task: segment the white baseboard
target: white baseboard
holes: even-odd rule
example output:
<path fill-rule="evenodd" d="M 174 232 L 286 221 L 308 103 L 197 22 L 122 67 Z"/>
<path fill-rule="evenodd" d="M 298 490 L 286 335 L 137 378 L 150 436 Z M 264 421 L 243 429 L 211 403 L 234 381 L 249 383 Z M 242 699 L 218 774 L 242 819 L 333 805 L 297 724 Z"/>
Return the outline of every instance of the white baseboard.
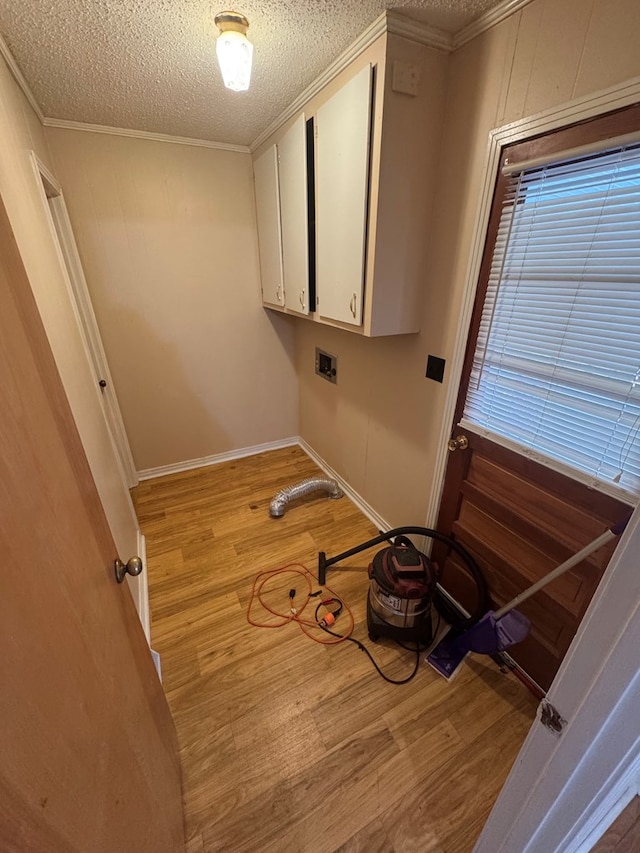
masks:
<path fill-rule="evenodd" d="M 380 530 L 384 531 L 392 529 L 392 526 L 367 503 L 365 499 L 320 456 L 313 449 L 304 439 L 298 437 L 297 442 L 304 452 L 331 478 L 336 480 L 344 492 L 365 516 Z"/>
<path fill-rule="evenodd" d="M 137 473 L 139 480 L 145 480 L 227 462 L 273 450 L 295 445 L 299 443 L 299 438 L 295 436 L 289 438 L 234 450 L 201 458 L 139 471 Z"/>
<path fill-rule="evenodd" d="M 297 445 L 331 478 L 336 480 L 344 492 L 369 520 L 380 530 L 389 530 L 393 527 L 368 504 L 366 500 L 342 477 L 300 436 L 293 436 L 288 438 L 201 458 L 140 471 L 136 472 L 140 481 L 217 464 L 278 449 Z"/>

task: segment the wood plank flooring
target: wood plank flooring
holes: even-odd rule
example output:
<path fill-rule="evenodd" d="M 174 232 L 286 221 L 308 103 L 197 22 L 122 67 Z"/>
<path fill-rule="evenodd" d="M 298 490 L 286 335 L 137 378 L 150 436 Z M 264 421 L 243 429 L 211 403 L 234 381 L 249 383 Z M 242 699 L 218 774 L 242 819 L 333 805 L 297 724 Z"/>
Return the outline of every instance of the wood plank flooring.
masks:
<path fill-rule="evenodd" d="M 334 555 L 378 533 L 347 497 L 332 501 L 320 492 L 289 505 L 283 518 L 275 520 L 268 516 L 269 501 L 282 487 L 322 473 L 300 448 L 295 447 L 143 482 L 132 493 L 146 540 L 153 646 L 161 654 L 164 686 L 176 724 L 181 752 L 188 852 L 343 853 L 469 853 L 536 713 L 536 700 L 513 676 L 500 673 L 492 662 L 477 655 L 467 661 L 452 683 L 447 683 L 422 662 L 414 681 L 400 687 L 379 678 L 365 655 L 349 642 L 327 647 L 311 642 L 294 623 L 275 630 L 249 626 L 246 611 L 255 574 L 294 562 L 304 564 L 316 575 L 318 550 Z M 369 643 L 366 625 L 367 566 L 375 550 L 353 557 L 329 572 L 327 582 L 353 610 L 356 622 L 354 637 L 366 643 L 389 676 L 399 678 L 411 672 L 415 656 L 389 642 Z M 285 577 L 271 595 L 286 608 L 291 581 Z"/>

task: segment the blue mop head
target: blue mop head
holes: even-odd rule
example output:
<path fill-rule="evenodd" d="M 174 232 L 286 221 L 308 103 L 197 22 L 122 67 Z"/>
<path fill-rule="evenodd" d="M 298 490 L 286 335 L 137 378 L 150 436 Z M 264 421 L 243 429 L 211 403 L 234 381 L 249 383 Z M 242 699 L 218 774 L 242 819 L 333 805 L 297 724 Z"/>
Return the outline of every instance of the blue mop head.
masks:
<path fill-rule="evenodd" d="M 466 631 L 449 632 L 427 657 L 427 662 L 449 681 L 456 672 L 469 651 L 492 655 L 498 653 L 521 641 L 528 635 L 530 628 L 530 621 L 517 611 L 513 610 L 496 620 L 494 611 L 488 612 L 482 619 Z"/>

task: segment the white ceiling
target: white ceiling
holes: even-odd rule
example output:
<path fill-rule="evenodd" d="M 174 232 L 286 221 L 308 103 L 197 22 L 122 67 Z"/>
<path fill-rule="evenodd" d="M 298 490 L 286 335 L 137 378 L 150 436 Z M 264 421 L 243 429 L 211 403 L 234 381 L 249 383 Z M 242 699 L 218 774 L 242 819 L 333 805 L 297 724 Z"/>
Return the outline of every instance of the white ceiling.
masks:
<path fill-rule="evenodd" d="M 248 35 L 254 46 L 254 65 L 250 92 L 232 93 L 222 85 L 215 58 L 215 14 L 230 6 L 205 0 L 0 0 L 0 31 L 46 117 L 243 145 L 251 143 L 318 75 L 388 7 L 449 33 L 456 33 L 488 9 L 500 4 L 502 0 L 301 0 L 241 0 L 230 7 L 245 14 L 250 24 Z"/>

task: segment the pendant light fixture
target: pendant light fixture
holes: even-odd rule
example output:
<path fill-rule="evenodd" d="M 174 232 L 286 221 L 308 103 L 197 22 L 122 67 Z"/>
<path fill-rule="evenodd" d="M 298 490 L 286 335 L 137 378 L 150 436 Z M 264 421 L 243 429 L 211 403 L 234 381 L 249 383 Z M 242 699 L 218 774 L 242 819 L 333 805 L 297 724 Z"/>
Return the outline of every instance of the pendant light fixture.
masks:
<path fill-rule="evenodd" d="M 245 91 L 249 88 L 252 60 L 253 46 L 246 36 L 249 24 L 245 16 L 239 13 L 231 11 L 225 11 L 215 16 L 215 23 L 220 31 L 216 44 L 216 53 L 224 84 L 227 88 L 237 91 Z"/>

